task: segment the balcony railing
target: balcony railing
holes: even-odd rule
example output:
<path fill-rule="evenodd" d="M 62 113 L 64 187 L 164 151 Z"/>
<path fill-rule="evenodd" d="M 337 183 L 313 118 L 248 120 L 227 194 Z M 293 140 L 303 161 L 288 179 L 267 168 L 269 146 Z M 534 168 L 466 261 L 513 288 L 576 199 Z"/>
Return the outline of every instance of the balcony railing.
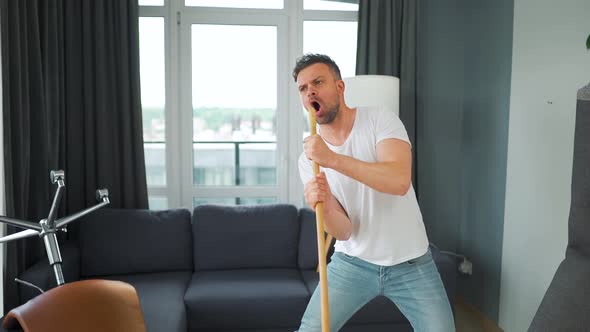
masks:
<path fill-rule="evenodd" d="M 276 180 L 272 183 L 257 183 L 257 181 L 243 181 L 241 171 L 249 169 L 255 169 L 266 170 L 272 167 L 276 175 L 276 142 L 271 141 L 193 141 L 193 164 L 195 169 L 202 168 L 210 168 L 229 167 L 233 168 L 233 181 L 232 185 L 238 186 L 243 185 L 276 185 Z M 218 152 L 216 156 L 208 156 L 207 160 L 203 160 L 198 150 L 202 151 L 207 150 L 213 153 Z M 233 155 L 226 153 L 233 150 Z M 200 185 L 210 185 L 205 182 Z"/>
<path fill-rule="evenodd" d="M 197 186 L 218 187 L 237 186 L 277 186 L 276 141 L 193 141 L 193 184 Z M 145 142 L 145 149 L 148 184 L 154 186 L 165 186 L 166 169 L 165 164 L 165 143 L 161 141 Z M 195 202 L 209 201 L 223 203 L 229 203 L 230 199 L 235 204 L 258 202 L 264 203 L 276 201 L 274 197 L 255 197 L 199 198 L 195 198 Z"/>

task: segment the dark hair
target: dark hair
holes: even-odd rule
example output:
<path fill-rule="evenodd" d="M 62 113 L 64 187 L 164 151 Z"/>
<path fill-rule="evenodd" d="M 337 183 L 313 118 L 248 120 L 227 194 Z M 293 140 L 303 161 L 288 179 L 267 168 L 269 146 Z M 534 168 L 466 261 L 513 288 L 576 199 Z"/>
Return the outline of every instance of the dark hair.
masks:
<path fill-rule="evenodd" d="M 296 64 L 292 74 L 296 83 L 299 72 L 304 69 L 314 64 L 318 63 L 322 63 L 328 65 L 333 75 L 337 80 L 342 80 L 339 68 L 337 65 L 329 56 L 321 54 L 316 54 L 308 53 L 299 58 L 296 62 Z"/>

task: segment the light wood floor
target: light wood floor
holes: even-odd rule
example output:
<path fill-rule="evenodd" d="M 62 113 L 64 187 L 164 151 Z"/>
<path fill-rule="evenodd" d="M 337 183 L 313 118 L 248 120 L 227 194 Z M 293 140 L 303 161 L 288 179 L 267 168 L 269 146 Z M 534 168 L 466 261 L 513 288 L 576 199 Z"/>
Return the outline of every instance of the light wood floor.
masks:
<path fill-rule="evenodd" d="M 459 298 L 456 302 L 455 307 L 455 319 L 457 332 L 504 332 L 496 324 L 486 317 L 480 312 Z"/>

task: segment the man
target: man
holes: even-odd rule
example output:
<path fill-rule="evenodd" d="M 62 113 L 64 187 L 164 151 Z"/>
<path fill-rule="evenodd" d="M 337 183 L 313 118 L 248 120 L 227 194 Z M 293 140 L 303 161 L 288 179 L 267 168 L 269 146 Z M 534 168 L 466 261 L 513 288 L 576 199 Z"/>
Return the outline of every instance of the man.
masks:
<path fill-rule="evenodd" d="M 428 242 L 420 211 L 411 182 L 411 147 L 405 128 L 392 109 L 366 108 L 350 109 L 345 103 L 343 95 L 345 88 L 338 66 L 326 55 L 306 54 L 297 61 L 293 74 L 304 107 L 315 111 L 320 133 L 304 139 L 304 151 L 299 160 L 300 175 L 305 186 L 304 194 L 306 202 L 313 210 L 318 202 L 323 202 L 325 230 L 336 238 L 335 252 L 328 267 L 328 294 L 330 305 L 330 331 L 338 331 L 356 311 L 376 296 L 383 295 L 392 300 L 411 323 L 415 331 L 454 331 L 454 319 L 443 284 L 428 247 Z M 320 291 L 318 287 L 312 296 L 301 322 L 300 332 L 321 331 Z M 323 171 L 315 177 L 312 168 L 312 161 L 318 162 Z"/>

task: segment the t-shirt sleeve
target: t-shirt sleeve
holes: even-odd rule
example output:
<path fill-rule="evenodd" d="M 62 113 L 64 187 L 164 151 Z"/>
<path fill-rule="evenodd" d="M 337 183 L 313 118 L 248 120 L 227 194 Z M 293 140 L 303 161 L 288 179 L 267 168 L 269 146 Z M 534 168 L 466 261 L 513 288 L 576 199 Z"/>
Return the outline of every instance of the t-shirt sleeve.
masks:
<path fill-rule="evenodd" d="M 381 108 L 376 111 L 375 117 L 376 137 L 376 143 L 389 138 L 399 139 L 409 143 L 411 145 L 407 132 L 403 124 L 400 119 L 394 111 L 390 109 L 386 108 Z"/>
<path fill-rule="evenodd" d="M 300 177 L 302 182 L 304 185 L 312 179 L 314 175 L 313 174 L 313 170 L 312 161 L 307 158 L 305 154 L 306 153 L 302 153 L 299 158 L 298 164 L 299 168 Z"/>

